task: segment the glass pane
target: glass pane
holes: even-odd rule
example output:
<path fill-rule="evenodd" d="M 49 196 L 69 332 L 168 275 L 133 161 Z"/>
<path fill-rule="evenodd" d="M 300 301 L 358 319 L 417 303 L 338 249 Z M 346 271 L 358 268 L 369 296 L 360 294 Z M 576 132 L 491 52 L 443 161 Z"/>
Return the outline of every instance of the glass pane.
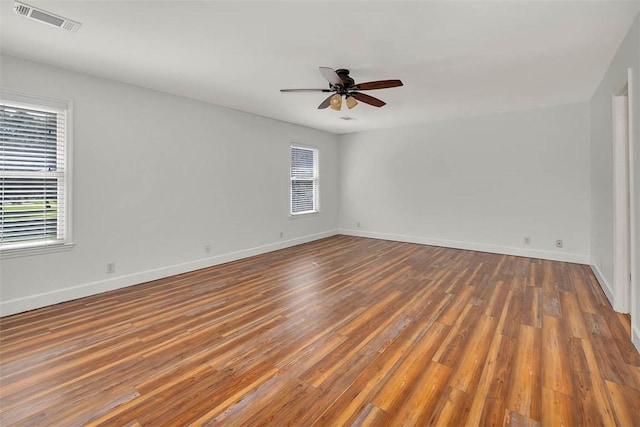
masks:
<path fill-rule="evenodd" d="M 56 178 L 0 178 L 0 187 L 2 191 L 0 195 L 0 242 L 4 244 L 14 242 L 25 242 L 33 240 L 54 240 L 58 238 L 58 218 L 60 214 L 58 200 L 58 182 Z"/>
<path fill-rule="evenodd" d="M 311 211 L 315 211 L 315 199 L 314 194 L 315 190 L 315 186 L 313 181 L 292 180 L 292 213 L 297 213 Z"/>
<path fill-rule="evenodd" d="M 291 177 L 294 178 L 310 179 L 315 177 L 314 169 L 315 167 L 315 151 L 312 149 L 308 149 L 292 147 L 291 152 Z"/>
<path fill-rule="evenodd" d="M 5 105 L 0 105 L 0 170 L 9 171 L 55 171 L 58 163 L 58 114 L 50 112 L 39 111 Z"/>

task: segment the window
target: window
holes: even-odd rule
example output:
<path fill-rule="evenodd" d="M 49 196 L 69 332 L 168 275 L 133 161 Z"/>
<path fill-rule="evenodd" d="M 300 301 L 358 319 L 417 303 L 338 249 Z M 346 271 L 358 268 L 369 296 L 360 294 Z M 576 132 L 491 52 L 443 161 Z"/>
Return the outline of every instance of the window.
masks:
<path fill-rule="evenodd" d="M 318 150 L 316 149 L 297 146 L 291 146 L 291 199 L 290 214 L 295 215 L 319 212 L 318 205 Z"/>
<path fill-rule="evenodd" d="M 13 249 L 53 248 L 69 243 L 70 230 L 69 223 L 69 192 L 68 142 L 69 132 L 67 132 L 69 104 L 2 93 L 0 97 L 0 249 L 5 253 Z"/>

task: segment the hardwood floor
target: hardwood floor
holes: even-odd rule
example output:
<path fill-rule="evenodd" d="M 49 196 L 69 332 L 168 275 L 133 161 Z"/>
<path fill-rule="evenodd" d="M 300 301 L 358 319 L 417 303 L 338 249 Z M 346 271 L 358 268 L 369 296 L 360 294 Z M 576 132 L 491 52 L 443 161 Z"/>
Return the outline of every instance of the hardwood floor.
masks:
<path fill-rule="evenodd" d="M 337 236 L 301 246 L 1 319 L 0 425 L 145 425 L 325 425 L 568 425 L 640 425 L 640 356 L 629 341 L 629 318 L 613 312 L 588 266 L 344 236 Z"/>

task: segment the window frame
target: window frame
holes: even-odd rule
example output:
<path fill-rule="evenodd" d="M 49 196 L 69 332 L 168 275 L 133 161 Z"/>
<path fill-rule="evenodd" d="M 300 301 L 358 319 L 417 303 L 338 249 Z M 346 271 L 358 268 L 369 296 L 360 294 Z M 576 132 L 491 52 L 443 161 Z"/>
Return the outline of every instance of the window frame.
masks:
<path fill-rule="evenodd" d="M 62 219 L 64 226 L 63 239 L 56 241 L 23 242 L 0 248 L 0 259 L 12 258 L 22 256 L 65 251 L 71 250 L 74 246 L 72 228 L 73 207 L 72 198 L 72 178 L 73 168 L 72 164 L 73 152 L 73 102 L 68 100 L 38 96 L 1 88 L 0 93 L 0 100 L 10 105 L 55 112 L 65 111 L 64 166 L 64 195 L 63 199 L 65 208 Z"/>
<path fill-rule="evenodd" d="M 299 218 L 311 215 L 315 215 L 320 213 L 320 173 L 319 168 L 320 162 L 319 158 L 320 156 L 320 152 L 319 148 L 315 146 L 295 143 L 291 143 L 289 147 L 289 218 Z M 314 177 L 310 181 L 314 183 L 315 191 L 313 197 L 314 205 L 314 209 L 312 210 L 300 212 L 293 212 L 293 184 L 292 167 L 293 167 L 291 155 L 294 148 L 305 150 L 309 150 L 314 152 Z"/>

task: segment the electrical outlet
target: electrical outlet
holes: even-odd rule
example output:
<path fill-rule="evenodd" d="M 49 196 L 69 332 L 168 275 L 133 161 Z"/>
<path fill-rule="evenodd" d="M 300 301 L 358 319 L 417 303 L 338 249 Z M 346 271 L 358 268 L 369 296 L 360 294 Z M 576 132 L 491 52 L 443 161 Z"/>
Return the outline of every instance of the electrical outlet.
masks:
<path fill-rule="evenodd" d="M 206 244 L 204 247 L 204 250 L 205 254 L 210 254 L 211 250 L 211 246 L 210 244 Z"/>
<path fill-rule="evenodd" d="M 559 248 L 563 248 L 563 241 L 561 239 L 557 239 L 559 240 L 556 240 L 556 247 Z"/>
<path fill-rule="evenodd" d="M 114 273 L 115 271 L 115 262 L 108 262 L 106 265 L 106 273 Z"/>
<path fill-rule="evenodd" d="M 356 226 L 358 227 L 356 228 L 360 228 L 361 226 L 360 222 L 357 222 Z"/>
<path fill-rule="evenodd" d="M 284 234 L 281 230 L 280 235 L 281 240 L 284 236 Z"/>
<path fill-rule="evenodd" d="M 526 245 L 530 245 L 531 243 L 531 238 L 527 236 L 525 237 L 524 238 L 524 244 Z"/>

